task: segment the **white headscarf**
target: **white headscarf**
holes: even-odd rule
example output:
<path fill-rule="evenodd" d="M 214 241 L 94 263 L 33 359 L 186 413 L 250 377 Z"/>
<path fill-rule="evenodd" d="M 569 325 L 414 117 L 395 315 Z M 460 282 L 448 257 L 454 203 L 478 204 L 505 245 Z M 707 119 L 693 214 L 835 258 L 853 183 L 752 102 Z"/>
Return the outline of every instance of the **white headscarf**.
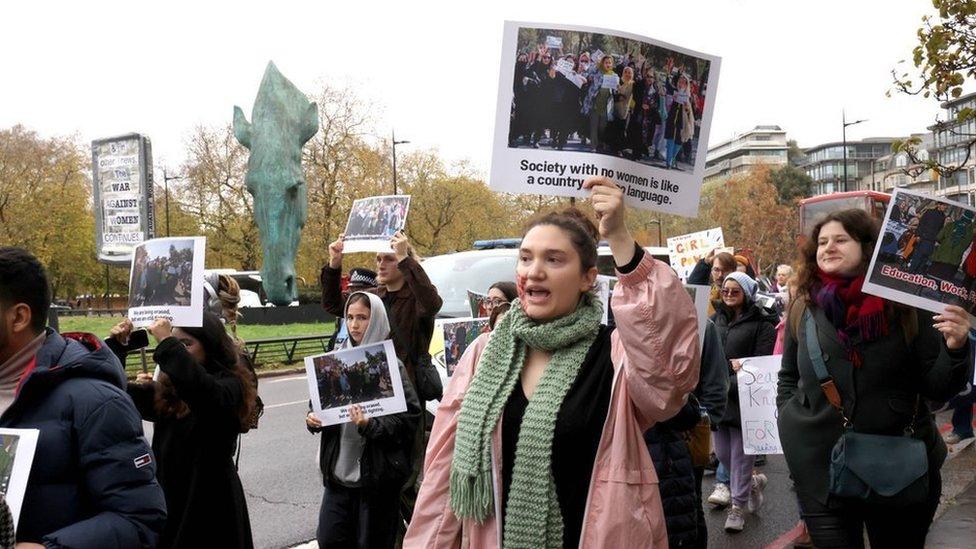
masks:
<path fill-rule="evenodd" d="M 390 337 L 390 325 L 384 304 L 378 296 L 373 293 L 358 291 L 351 294 L 347 300 L 344 311 L 344 316 L 348 318 L 348 308 L 353 296 L 360 294 L 367 296 L 370 304 L 370 322 L 359 345 L 367 345 L 384 341 Z M 356 346 L 350 334 L 342 344 L 340 348 L 344 349 Z"/>

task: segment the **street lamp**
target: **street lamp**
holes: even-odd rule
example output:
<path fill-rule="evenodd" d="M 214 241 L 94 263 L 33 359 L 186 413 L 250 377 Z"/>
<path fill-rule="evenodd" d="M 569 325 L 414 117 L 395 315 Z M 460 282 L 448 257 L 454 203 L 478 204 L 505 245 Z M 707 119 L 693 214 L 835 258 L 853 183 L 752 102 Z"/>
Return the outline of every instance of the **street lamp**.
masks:
<path fill-rule="evenodd" d="M 169 202 L 168 180 L 179 180 L 186 179 L 186 176 L 182 175 L 173 176 L 169 176 L 165 167 L 163 168 L 164 180 L 164 194 L 166 230 L 166 236 L 170 237 L 170 225 Z"/>
<path fill-rule="evenodd" d="M 846 128 L 867 121 L 866 119 L 859 120 L 852 122 L 846 122 L 846 115 L 842 109 L 843 139 L 843 162 L 844 184 L 844 191 L 848 192 L 847 154 L 846 141 Z"/>
<path fill-rule="evenodd" d="M 395 137 L 395 130 L 391 132 L 392 151 L 393 171 L 393 195 L 399 194 L 397 192 L 397 179 L 396 156 L 396 146 L 402 144 L 407 144 L 411 142 L 406 140 L 397 141 Z"/>

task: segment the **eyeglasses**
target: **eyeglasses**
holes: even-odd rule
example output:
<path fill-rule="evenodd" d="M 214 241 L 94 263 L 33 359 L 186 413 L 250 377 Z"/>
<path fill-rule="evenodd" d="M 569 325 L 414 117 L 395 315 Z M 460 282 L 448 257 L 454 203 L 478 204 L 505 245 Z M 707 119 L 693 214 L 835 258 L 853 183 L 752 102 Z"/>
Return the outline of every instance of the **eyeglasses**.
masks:
<path fill-rule="evenodd" d="M 722 296 L 731 297 L 736 297 L 742 295 L 742 290 L 736 289 L 722 289 L 720 293 Z"/>
<path fill-rule="evenodd" d="M 500 305 L 510 303 L 506 300 L 501 298 L 489 298 L 484 301 L 484 303 L 492 307 L 496 307 Z"/>

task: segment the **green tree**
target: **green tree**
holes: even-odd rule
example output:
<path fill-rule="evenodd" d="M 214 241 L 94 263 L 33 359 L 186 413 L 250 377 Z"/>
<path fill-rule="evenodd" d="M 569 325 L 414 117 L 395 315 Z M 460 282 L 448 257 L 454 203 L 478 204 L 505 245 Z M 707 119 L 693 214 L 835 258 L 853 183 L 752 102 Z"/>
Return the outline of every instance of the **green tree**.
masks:
<path fill-rule="evenodd" d="M 921 25 L 916 34 L 918 43 L 913 50 L 912 61 L 914 68 L 906 68 L 903 61 L 892 72 L 895 92 L 932 98 L 941 103 L 961 96 L 965 86 L 976 74 L 976 0 L 931 0 L 937 14 L 923 16 Z M 950 175 L 965 165 L 976 142 L 976 134 L 955 130 L 947 127 L 976 119 L 976 111 L 965 107 L 956 113 L 953 120 L 936 119 L 935 132 L 946 129 L 961 138 L 959 147 L 965 147 L 967 157 L 957 165 L 942 165 L 937 158 L 920 158 L 921 137 L 914 137 L 894 144 L 894 152 L 905 151 L 909 155 L 913 164 L 936 170 L 943 175 Z"/>
<path fill-rule="evenodd" d="M 812 178 L 795 166 L 788 165 L 777 169 L 771 172 L 770 177 L 772 183 L 777 190 L 779 198 L 780 204 L 788 204 L 800 199 L 810 197 L 813 183 Z"/>
<path fill-rule="evenodd" d="M 791 139 L 787 141 L 788 151 L 787 149 L 788 164 L 792 166 L 797 166 L 801 164 L 806 160 L 806 156 L 801 148 L 797 144 L 796 140 Z"/>

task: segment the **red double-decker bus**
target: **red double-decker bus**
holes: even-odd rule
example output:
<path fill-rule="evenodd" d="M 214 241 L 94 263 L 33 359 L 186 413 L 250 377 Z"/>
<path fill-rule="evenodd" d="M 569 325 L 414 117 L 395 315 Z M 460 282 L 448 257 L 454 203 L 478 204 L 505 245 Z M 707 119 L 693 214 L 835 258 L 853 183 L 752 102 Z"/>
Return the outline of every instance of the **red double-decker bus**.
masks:
<path fill-rule="evenodd" d="M 880 220 L 884 218 L 888 204 L 891 198 L 891 194 L 873 191 L 853 191 L 849 192 L 840 192 L 803 199 L 799 203 L 799 235 L 803 236 L 808 235 L 813 226 L 822 216 L 835 211 L 854 208 L 865 210 Z"/>

